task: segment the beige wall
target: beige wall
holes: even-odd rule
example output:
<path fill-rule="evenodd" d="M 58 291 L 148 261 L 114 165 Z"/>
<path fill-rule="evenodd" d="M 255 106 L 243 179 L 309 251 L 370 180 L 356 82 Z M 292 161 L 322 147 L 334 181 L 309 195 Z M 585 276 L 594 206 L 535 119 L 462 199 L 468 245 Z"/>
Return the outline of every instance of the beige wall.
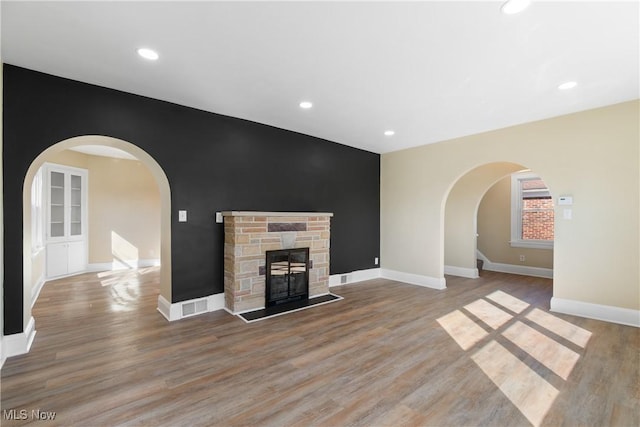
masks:
<path fill-rule="evenodd" d="M 95 156 L 89 156 L 89 237 L 89 263 L 110 262 L 117 258 L 126 261 L 156 259 L 160 259 L 160 196 L 157 184 L 147 167 L 139 161 L 127 160 Z"/>
<path fill-rule="evenodd" d="M 478 225 L 478 239 L 477 244 L 478 248 L 491 262 L 553 269 L 553 249 L 520 248 L 512 247 L 509 242 L 511 238 L 511 177 L 507 176 L 499 181 L 487 191 L 480 204 L 477 217 Z M 525 255 L 525 262 L 520 262 L 520 255 Z"/>
<path fill-rule="evenodd" d="M 69 150 L 65 150 L 50 156 L 48 162 L 88 169 L 89 173 L 88 202 L 88 225 L 89 229 L 88 240 L 88 263 L 110 263 L 118 259 L 127 262 L 138 260 L 160 259 L 160 197 L 158 187 L 154 178 L 146 166 L 137 160 L 120 159 L 89 155 Z"/>
<path fill-rule="evenodd" d="M 639 100 L 625 103 L 409 149 L 381 155 L 381 254 L 382 268 L 434 278 L 442 278 L 444 261 L 444 214 L 447 195 L 457 180 L 473 168 L 484 164 L 503 161 L 517 163 L 538 172 L 547 184 L 554 196 L 573 195 L 573 220 L 557 220 L 554 253 L 554 297 L 633 309 L 640 309 L 640 259 L 639 226 L 640 206 Z M 556 208 L 556 218 L 562 218 L 562 208 Z"/>

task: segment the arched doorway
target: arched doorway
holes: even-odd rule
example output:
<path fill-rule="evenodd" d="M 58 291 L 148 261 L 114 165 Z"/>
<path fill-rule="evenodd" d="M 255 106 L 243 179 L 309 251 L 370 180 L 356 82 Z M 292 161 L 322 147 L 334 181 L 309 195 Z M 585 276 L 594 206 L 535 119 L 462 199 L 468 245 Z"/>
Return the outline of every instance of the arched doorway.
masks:
<path fill-rule="evenodd" d="M 479 166 L 470 170 L 457 179 L 450 189 L 445 202 L 444 227 L 444 273 L 463 277 L 474 278 L 478 277 L 477 260 L 478 238 L 478 209 L 486 193 L 498 182 L 515 173 L 527 170 L 524 165 L 508 162 L 496 162 Z M 519 270 L 515 267 L 512 271 L 508 269 L 499 271 L 527 274 L 527 269 Z M 502 238 L 502 245 L 509 245 L 509 238 Z M 538 275 L 534 267 L 531 275 Z M 508 223 L 503 225 L 509 227 Z"/>
<path fill-rule="evenodd" d="M 160 277 L 160 293 L 159 300 L 171 301 L 171 237 L 170 206 L 171 200 L 168 179 L 159 164 L 146 152 L 133 144 L 123 140 L 104 136 L 89 135 L 71 138 L 55 144 L 43 151 L 31 164 L 26 174 L 23 185 L 23 307 L 25 331 L 26 335 L 33 335 L 33 321 L 31 313 L 31 285 L 33 281 L 32 273 L 31 202 L 31 185 L 37 172 L 47 160 L 57 153 L 80 146 L 103 146 L 115 148 L 130 154 L 141 162 L 146 167 L 153 177 L 158 187 L 160 198 L 160 261 L 161 266 Z"/>

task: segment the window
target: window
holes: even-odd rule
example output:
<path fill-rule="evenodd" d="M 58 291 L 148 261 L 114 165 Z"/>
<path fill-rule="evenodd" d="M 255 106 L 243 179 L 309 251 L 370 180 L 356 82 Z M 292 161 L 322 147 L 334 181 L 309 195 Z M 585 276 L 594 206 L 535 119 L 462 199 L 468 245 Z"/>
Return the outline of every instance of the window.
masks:
<path fill-rule="evenodd" d="M 532 173 L 518 173 L 512 175 L 511 195 L 512 199 L 511 222 L 511 246 L 517 247 L 540 248 L 553 248 L 554 232 L 554 211 L 553 200 L 548 188 L 540 177 Z"/>
<path fill-rule="evenodd" d="M 41 167 L 34 177 L 31 189 L 31 230 L 32 252 L 37 252 L 43 248 L 44 227 L 43 196 L 43 172 Z"/>

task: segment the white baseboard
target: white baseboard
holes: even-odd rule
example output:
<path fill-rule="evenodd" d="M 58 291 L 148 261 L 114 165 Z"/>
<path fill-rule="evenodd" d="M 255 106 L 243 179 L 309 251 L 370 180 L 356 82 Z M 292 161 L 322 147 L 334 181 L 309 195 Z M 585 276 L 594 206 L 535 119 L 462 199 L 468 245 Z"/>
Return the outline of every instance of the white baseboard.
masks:
<path fill-rule="evenodd" d="M 33 308 L 34 305 L 45 283 L 45 279 L 44 275 L 41 275 L 38 279 L 35 285 L 32 287 L 31 292 L 31 307 Z"/>
<path fill-rule="evenodd" d="M 487 264 L 492 262 L 478 249 L 476 249 L 476 257 L 484 262 L 484 264 Z"/>
<path fill-rule="evenodd" d="M 372 268 L 374 269 L 359 270 L 348 273 L 330 275 L 329 280 L 329 287 L 350 284 L 372 279 L 381 278 L 380 268 Z"/>
<path fill-rule="evenodd" d="M 630 326 L 640 327 L 640 311 L 631 309 L 610 306 L 552 297 L 550 304 L 551 311 L 561 313 L 610 322 Z"/>
<path fill-rule="evenodd" d="M 4 358 L 5 358 L 28 353 L 30 349 L 36 334 L 35 325 L 35 321 L 32 316 L 23 332 L 4 336 L 3 341 Z"/>
<path fill-rule="evenodd" d="M 489 271 L 499 272 L 522 275 L 526 276 L 539 277 L 553 279 L 553 271 L 552 269 L 536 267 L 524 266 L 508 264 L 494 263 L 485 263 L 482 269 Z"/>
<path fill-rule="evenodd" d="M 454 266 L 444 265 L 444 273 L 448 275 L 458 276 L 459 277 L 470 278 L 474 279 L 479 277 L 478 268 L 469 268 Z"/>
<path fill-rule="evenodd" d="M 225 302 L 224 293 L 219 293 L 200 298 L 172 303 L 168 302 L 162 295 L 158 295 L 158 305 L 157 310 L 169 321 L 174 321 L 193 316 L 223 309 L 225 308 Z M 185 313 L 185 307 L 191 307 L 192 304 L 194 308 L 194 311 Z"/>
<path fill-rule="evenodd" d="M 477 258 L 483 261 L 483 270 L 529 276 L 553 279 L 553 269 L 509 264 L 495 263 L 489 260 L 478 248 L 476 251 Z"/>
<path fill-rule="evenodd" d="M 169 321 L 175 320 L 177 319 L 172 319 L 171 312 L 171 303 L 169 303 L 162 295 L 158 295 L 158 304 L 157 308 L 158 312 L 163 315 L 163 317 Z M 176 317 L 178 316 L 174 314 L 175 318 Z"/>
<path fill-rule="evenodd" d="M 446 288 L 446 280 L 444 277 L 440 278 L 396 271 L 387 269 L 381 269 L 381 277 L 406 283 L 441 290 Z"/>
<path fill-rule="evenodd" d="M 92 263 L 87 265 L 86 272 L 91 272 L 108 271 L 141 268 L 160 266 L 160 259 L 140 259 L 138 260 L 121 261 L 115 260 L 111 262 L 103 263 Z"/>

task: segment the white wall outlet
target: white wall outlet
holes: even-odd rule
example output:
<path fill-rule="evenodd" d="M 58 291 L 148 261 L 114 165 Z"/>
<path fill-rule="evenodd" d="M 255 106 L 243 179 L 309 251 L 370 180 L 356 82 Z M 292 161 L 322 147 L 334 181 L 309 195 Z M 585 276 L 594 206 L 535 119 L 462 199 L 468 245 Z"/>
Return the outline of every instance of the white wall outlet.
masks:
<path fill-rule="evenodd" d="M 376 257 L 374 259 L 374 264 L 377 265 L 379 264 L 379 259 L 380 258 Z"/>
<path fill-rule="evenodd" d="M 571 220 L 572 218 L 572 209 L 563 209 L 563 219 L 567 220 Z"/>
<path fill-rule="evenodd" d="M 187 211 L 185 210 L 179 210 L 178 215 L 178 222 L 187 222 Z"/>
<path fill-rule="evenodd" d="M 223 223 L 223 219 L 222 212 L 216 212 L 215 215 L 215 219 L 216 223 Z"/>
<path fill-rule="evenodd" d="M 523 262 L 527 259 L 526 258 L 525 255 L 520 255 L 519 258 L 520 261 Z"/>

